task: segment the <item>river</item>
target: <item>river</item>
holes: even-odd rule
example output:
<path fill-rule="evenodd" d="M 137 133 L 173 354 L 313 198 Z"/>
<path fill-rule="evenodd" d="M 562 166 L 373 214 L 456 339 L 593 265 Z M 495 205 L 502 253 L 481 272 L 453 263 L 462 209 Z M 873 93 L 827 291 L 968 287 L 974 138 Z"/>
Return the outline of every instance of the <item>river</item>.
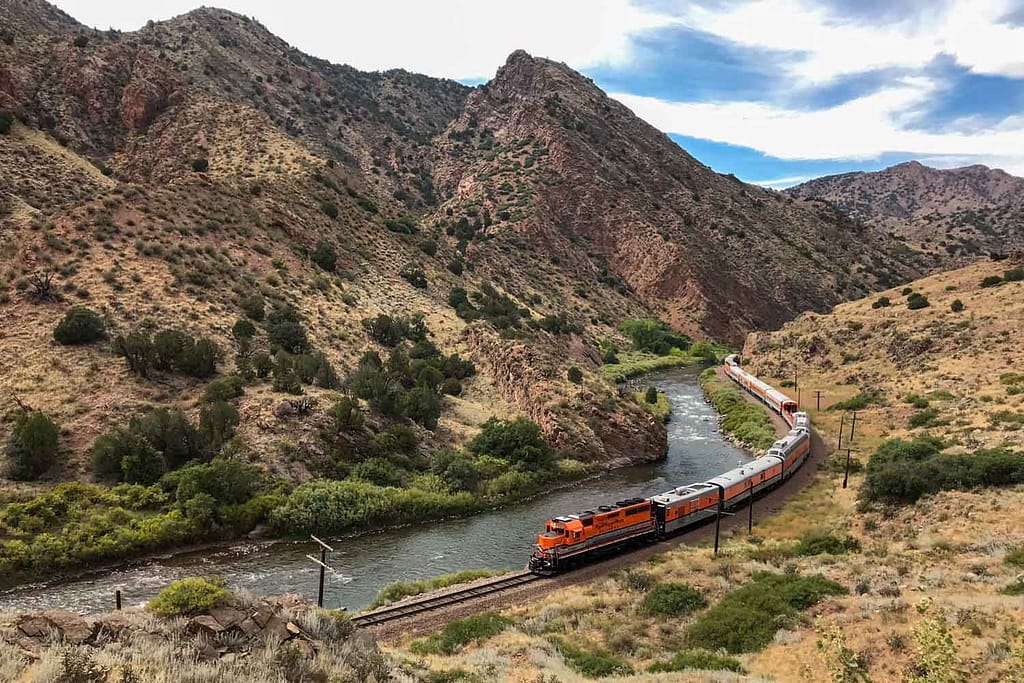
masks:
<path fill-rule="evenodd" d="M 697 380 L 698 368 L 681 368 L 657 372 L 644 379 L 665 393 L 674 409 L 668 427 L 669 456 L 659 463 L 616 470 L 568 489 L 550 493 L 520 504 L 466 518 L 329 540 L 335 551 L 327 558 L 334 571 L 327 574 L 324 607 L 358 609 L 370 604 L 381 587 L 393 581 L 426 578 L 463 569 L 519 569 L 525 566 L 533 539 L 549 517 L 591 509 L 606 502 L 659 493 L 674 486 L 704 480 L 749 459 L 749 455 L 723 440 L 717 430 L 717 413 L 705 401 Z M 316 552 L 312 543 L 271 542 L 241 544 L 204 552 L 185 554 L 74 579 L 22 586 L 0 594 L 0 610 L 24 611 L 57 608 L 89 614 L 113 610 L 115 589 L 121 589 L 125 605 L 142 604 L 172 581 L 188 576 L 223 576 L 231 587 L 259 594 L 301 593 L 315 600 L 319 570 L 305 555 Z"/>

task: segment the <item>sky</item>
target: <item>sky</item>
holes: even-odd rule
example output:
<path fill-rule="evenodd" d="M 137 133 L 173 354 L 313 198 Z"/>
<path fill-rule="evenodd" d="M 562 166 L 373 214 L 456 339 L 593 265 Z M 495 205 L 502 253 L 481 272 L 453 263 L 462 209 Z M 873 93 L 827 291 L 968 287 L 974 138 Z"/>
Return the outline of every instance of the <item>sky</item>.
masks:
<path fill-rule="evenodd" d="M 770 187 L 786 187 L 814 177 L 857 170 L 875 170 L 910 159 L 943 168 L 980 163 L 1024 177 L 1024 0 L 520 0 L 501 2 L 488 0 L 205 0 L 252 17 L 305 53 L 366 70 L 399 68 L 474 84 L 487 81 L 515 48 L 569 64 L 713 169 Z M 196 0 L 56 0 L 58 6 L 86 25 L 129 31 L 188 11 L 202 3 Z"/>

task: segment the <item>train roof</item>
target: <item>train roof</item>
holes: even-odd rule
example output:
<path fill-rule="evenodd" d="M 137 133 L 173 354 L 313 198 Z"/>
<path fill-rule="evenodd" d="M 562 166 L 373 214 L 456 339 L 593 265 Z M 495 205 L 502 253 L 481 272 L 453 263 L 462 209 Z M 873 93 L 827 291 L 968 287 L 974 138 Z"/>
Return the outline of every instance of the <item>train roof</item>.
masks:
<path fill-rule="evenodd" d="M 701 482 L 678 487 L 661 494 L 652 497 L 653 501 L 664 504 L 673 504 L 682 501 L 696 498 L 708 492 L 714 486 L 705 482 Z"/>
<path fill-rule="evenodd" d="M 596 511 L 592 510 L 586 510 L 576 514 L 561 516 L 553 518 L 552 521 L 564 523 L 596 516 L 596 515 L 648 502 L 648 499 L 638 497 L 615 502 L 614 504 L 599 505 Z"/>
<path fill-rule="evenodd" d="M 781 403 L 796 403 L 793 399 L 788 396 L 775 388 L 771 388 L 767 391 L 767 395 L 775 399 Z"/>
<path fill-rule="evenodd" d="M 731 486 L 747 479 L 754 474 L 760 473 L 778 465 L 778 462 L 770 458 L 762 457 L 721 474 L 709 480 L 708 483 L 714 485 L 719 485 L 725 487 Z"/>

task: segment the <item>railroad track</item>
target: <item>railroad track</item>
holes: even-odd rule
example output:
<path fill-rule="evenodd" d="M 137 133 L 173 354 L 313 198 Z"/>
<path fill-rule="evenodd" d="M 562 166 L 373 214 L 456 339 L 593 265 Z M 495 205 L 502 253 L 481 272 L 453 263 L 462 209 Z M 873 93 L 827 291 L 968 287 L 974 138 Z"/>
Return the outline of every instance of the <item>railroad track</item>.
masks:
<path fill-rule="evenodd" d="M 508 590 L 543 578 L 526 570 L 512 574 L 505 575 L 484 583 L 436 596 L 392 606 L 386 606 L 370 612 L 353 617 L 351 622 L 361 628 L 371 627 L 439 609 Z"/>

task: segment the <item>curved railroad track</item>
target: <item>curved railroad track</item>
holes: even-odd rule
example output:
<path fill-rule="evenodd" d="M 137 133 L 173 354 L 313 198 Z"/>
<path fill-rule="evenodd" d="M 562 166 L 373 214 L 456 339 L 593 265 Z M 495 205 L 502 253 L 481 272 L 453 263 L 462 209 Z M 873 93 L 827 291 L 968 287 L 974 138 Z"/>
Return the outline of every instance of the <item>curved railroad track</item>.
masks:
<path fill-rule="evenodd" d="M 444 608 L 485 596 L 505 591 L 544 578 L 525 570 L 519 572 L 503 575 L 488 581 L 442 594 L 383 607 L 352 617 L 352 623 L 361 628 L 375 626 Z"/>

